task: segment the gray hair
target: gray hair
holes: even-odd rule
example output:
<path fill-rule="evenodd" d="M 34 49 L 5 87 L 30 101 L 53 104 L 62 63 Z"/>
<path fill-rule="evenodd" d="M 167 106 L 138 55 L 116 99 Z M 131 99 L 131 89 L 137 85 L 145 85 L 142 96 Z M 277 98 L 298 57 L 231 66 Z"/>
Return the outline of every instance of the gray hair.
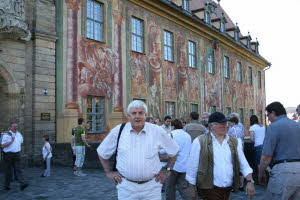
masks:
<path fill-rule="evenodd" d="M 239 114 L 237 113 L 232 113 L 231 112 L 230 117 L 235 117 L 239 119 Z"/>
<path fill-rule="evenodd" d="M 142 101 L 140 100 L 135 100 L 130 103 L 129 104 L 127 108 L 127 113 L 130 114 L 130 110 L 133 108 L 138 108 L 143 107 L 145 109 L 145 113 L 149 112 L 148 111 L 146 104 Z"/>

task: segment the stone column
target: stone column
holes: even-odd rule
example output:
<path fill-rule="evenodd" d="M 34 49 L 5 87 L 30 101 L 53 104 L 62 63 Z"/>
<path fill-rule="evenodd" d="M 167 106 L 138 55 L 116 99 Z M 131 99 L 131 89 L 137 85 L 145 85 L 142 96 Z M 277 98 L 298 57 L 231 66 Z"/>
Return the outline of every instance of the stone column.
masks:
<path fill-rule="evenodd" d="M 78 105 L 77 98 L 78 98 L 77 91 L 77 84 L 78 86 L 77 75 L 77 42 L 78 16 L 79 2 L 68 2 L 68 0 L 66 0 L 67 6 L 67 54 L 66 75 L 66 108 L 69 109 L 78 109 Z"/>

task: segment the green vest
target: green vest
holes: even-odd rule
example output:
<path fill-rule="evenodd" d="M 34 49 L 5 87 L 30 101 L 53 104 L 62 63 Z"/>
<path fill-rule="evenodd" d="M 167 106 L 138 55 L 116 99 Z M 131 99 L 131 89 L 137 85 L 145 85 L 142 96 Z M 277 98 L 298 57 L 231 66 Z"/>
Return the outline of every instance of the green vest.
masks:
<path fill-rule="evenodd" d="M 210 133 L 206 134 L 204 134 L 198 137 L 200 142 L 201 148 L 200 154 L 199 165 L 197 175 L 197 181 L 196 183 L 197 189 L 201 194 L 201 189 L 211 189 L 214 187 L 213 182 L 213 165 L 214 161 L 213 156 L 213 148 L 212 137 Z M 228 135 L 229 137 L 228 143 L 231 151 L 233 166 L 233 170 L 234 174 L 233 179 L 233 188 L 235 192 L 237 192 L 239 187 L 239 173 L 240 169 L 237 148 L 238 143 L 237 139 L 230 135 Z"/>

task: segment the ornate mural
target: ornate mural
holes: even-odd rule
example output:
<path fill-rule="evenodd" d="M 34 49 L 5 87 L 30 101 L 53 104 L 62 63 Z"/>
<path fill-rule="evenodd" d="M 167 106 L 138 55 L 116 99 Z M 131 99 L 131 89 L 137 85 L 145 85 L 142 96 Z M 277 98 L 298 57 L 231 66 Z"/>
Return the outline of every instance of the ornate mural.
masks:
<path fill-rule="evenodd" d="M 136 53 L 132 53 L 131 59 L 130 59 L 131 79 L 131 92 L 132 96 L 139 97 L 143 97 L 147 96 L 147 88 L 146 71 L 147 59 L 146 57 Z"/>
<path fill-rule="evenodd" d="M 79 93 L 82 97 L 86 97 L 88 95 L 101 96 L 105 96 L 111 98 L 113 90 L 113 76 L 114 70 L 113 72 L 115 61 L 115 54 L 109 49 L 101 47 L 99 43 L 91 41 L 84 39 L 81 40 L 80 59 L 78 66 L 79 73 L 78 75 L 79 85 L 78 89 Z"/>

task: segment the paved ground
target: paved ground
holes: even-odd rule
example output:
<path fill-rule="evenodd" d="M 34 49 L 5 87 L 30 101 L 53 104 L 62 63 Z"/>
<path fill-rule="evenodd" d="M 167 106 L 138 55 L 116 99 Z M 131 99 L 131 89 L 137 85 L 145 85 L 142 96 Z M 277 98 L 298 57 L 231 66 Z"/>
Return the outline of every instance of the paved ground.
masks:
<path fill-rule="evenodd" d="M 55 167 L 50 171 L 52 172 L 51 177 L 41 178 L 42 169 L 34 168 L 29 168 L 24 171 L 24 176 L 29 182 L 30 186 L 23 191 L 20 191 L 18 183 L 14 181 L 11 185 L 12 189 L 7 192 L 0 188 L 0 199 L 11 200 L 85 200 L 117 200 L 117 196 L 115 186 L 109 179 L 107 179 L 103 171 L 92 169 L 84 170 L 88 175 L 85 177 L 80 177 L 74 176 L 71 168 L 61 167 Z M 259 200 L 263 200 L 265 188 L 256 185 L 257 195 L 252 199 Z M 232 200 L 245 200 L 249 199 L 242 191 L 236 194 L 232 194 Z M 3 173 L 0 173 L 0 185 L 2 188 L 3 178 Z M 176 200 L 182 200 L 179 196 Z"/>

